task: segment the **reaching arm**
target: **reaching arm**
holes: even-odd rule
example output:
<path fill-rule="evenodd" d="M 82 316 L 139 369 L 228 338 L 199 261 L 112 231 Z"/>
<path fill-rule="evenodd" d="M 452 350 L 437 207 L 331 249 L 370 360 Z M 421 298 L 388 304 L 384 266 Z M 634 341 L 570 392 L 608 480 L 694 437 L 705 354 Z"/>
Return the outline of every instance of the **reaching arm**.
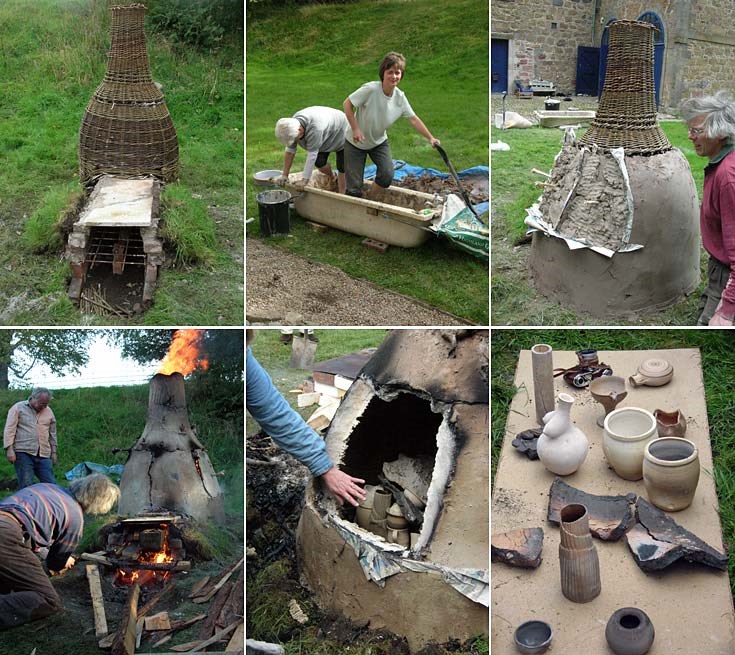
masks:
<path fill-rule="evenodd" d="M 440 141 L 434 137 L 417 114 L 408 119 L 408 120 L 412 127 L 429 141 L 432 147 L 440 143 Z"/>
<path fill-rule="evenodd" d="M 19 417 L 19 413 L 16 407 L 14 406 L 9 410 L 4 432 L 4 447 L 8 461 L 11 463 L 15 463 L 16 459 L 14 448 L 16 433 Z"/>
<path fill-rule="evenodd" d="M 352 130 L 354 142 L 361 143 L 364 139 L 364 136 L 359 127 L 357 121 L 354 111 L 354 106 L 349 97 L 345 99 L 343 105 L 344 113 Z"/>
<path fill-rule="evenodd" d="M 287 149 L 284 153 L 284 158 L 282 174 L 283 177 L 288 178 L 293 161 L 295 157 L 295 152 L 291 152 Z"/>

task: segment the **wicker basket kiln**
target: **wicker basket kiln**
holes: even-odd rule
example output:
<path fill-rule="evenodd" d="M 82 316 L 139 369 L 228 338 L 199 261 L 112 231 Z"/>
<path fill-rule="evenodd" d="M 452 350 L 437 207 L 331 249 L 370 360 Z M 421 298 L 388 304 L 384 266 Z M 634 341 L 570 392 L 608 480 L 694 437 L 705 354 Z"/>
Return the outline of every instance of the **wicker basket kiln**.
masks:
<path fill-rule="evenodd" d="M 100 175 L 107 174 L 125 177 L 152 175 L 164 181 L 172 181 L 178 177 L 178 142 L 176 132 L 162 93 L 152 80 L 146 49 L 144 26 L 145 6 L 140 4 L 111 7 L 111 43 L 108 64 L 104 79 L 94 93 L 85 111 L 80 128 L 79 153 L 80 177 L 83 184 Z"/>

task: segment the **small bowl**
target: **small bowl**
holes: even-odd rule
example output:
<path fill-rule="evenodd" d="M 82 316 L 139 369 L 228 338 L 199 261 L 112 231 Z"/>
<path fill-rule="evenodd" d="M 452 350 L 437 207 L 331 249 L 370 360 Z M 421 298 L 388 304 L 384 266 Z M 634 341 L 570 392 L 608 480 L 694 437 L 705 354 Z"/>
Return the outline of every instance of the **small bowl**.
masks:
<path fill-rule="evenodd" d="M 551 626 L 545 622 L 537 620 L 532 620 L 521 624 L 516 630 L 514 636 L 515 645 L 519 652 L 529 655 L 537 654 L 545 652 L 549 647 L 552 641 L 553 633 Z"/>
<path fill-rule="evenodd" d="M 272 186 L 274 179 L 281 175 L 282 171 L 278 170 L 263 170 L 265 171 L 260 171 L 253 174 L 253 181 L 256 185 L 265 186 Z"/>

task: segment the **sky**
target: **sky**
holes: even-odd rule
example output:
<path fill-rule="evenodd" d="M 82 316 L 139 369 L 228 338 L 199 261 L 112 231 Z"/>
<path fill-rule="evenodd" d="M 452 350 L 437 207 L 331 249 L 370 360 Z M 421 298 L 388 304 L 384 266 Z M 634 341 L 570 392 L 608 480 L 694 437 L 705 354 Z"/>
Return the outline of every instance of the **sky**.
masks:
<path fill-rule="evenodd" d="M 96 337 L 89 345 L 89 363 L 76 374 L 70 373 L 55 376 L 45 365 L 37 364 L 22 382 L 10 374 L 10 385 L 14 388 L 43 386 L 52 389 L 66 389 L 80 387 L 109 386 L 120 386 L 145 384 L 156 372 L 161 362 L 153 362 L 146 365 L 140 365 L 133 361 L 122 357 L 118 348 L 110 345 L 103 337 Z"/>

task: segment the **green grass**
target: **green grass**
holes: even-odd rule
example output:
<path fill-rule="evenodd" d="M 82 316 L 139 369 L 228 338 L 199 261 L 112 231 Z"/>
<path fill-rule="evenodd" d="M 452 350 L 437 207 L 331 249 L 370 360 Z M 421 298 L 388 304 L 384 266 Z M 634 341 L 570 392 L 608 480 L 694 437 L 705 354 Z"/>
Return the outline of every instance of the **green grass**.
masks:
<path fill-rule="evenodd" d="M 494 325 L 586 325 L 609 324 L 610 318 L 598 318 L 566 308 L 547 300 L 531 286 L 526 265 L 526 256 L 531 246 L 512 247 L 526 234 L 525 209 L 537 201 L 541 190 L 533 185 L 540 177 L 530 171 L 533 167 L 547 172 L 552 168 L 554 158 L 561 148 L 561 131 L 537 127 L 521 130 L 499 130 L 493 127 L 491 131 L 492 141 L 502 140 L 510 145 L 511 151 L 493 153 L 491 169 L 492 189 L 493 240 L 492 245 L 493 259 L 491 295 L 492 299 L 492 321 Z M 708 255 L 702 250 L 702 286 L 682 302 L 661 312 L 614 320 L 624 323 L 656 325 L 692 325 L 696 323 L 699 294 L 704 284 Z M 679 122 L 662 122 L 661 126 L 672 144 L 681 150 L 689 162 L 700 198 L 705 160 L 697 156 L 687 136 L 686 124 Z"/>
<path fill-rule="evenodd" d="M 206 447 L 215 470 L 225 472 L 218 480 L 223 490 L 228 520 L 226 526 L 205 525 L 199 533 L 192 532 L 189 536 L 203 540 L 202 552 L 214 557 L 215 561 L 198 563 L 191 575 L 177 580 L 177 588 L 181 594 L 203 574 L 217 575 L 227 563 L 238 560 L 242 553 L 244 508 L 243 431 L 242 384 L 224 384 L 218 388 L 218 398 L 211 398 L 193 378 L 187 382 L 187 400 L 191 425 L 197 426 L 198 436 Z M 111 448 L 130 448 L 141 435 L 146 421 L 148 398 L 148 385 L 85 389 L 56 390 L 51 405 L 58 420 L 59 460 L 54 472 L 59 483 L 66 487 L 64 473 L 80 462 L 88 461 L 109 465 L 125 462 L 125 454 L 111 454 Z M 96 639 L 85 630 L 92 621 L 91 609 L 86 605 L 89 593 L 82 566 L 53 581 L 69 611 L 0 634 L 0 652 L 30 653 L 36 646 L 39 653 L 75 652 L 84 655 L 99 652 Z M 98 530 L 114 516 L 86 517 L 84 533 L 77 552 L 99 549 Z M 5 411 L 12 404 L 27 397 L 28 391 L 0 390 L 0 406 Z M 170 607 L 190 617 L 202 610 L 200 605 L 192 606 L 178 597 Z M 13 466 L 3 457 L 0 463 L 0 479 L 15 477 Z M 114 629 L 119 619 L 108 603 L 108 620 Z M 189 638 L 177 636 L 177 643 L 196 639 L 195 632 Z M 222 407 L 222 397 L 230 399 L 226 407 Z M 150 652 L 149 641 L 142 652 Z M 0 492 L 3 497 L 11 492 Z M 167 601 L 161 601 L 163 610 Z"/>
<path fill-rule="evenodd" d="M 104 76 L 109 38 L 108 3 L 101 0 L 6 0 L 0 4 L 0 36 L 4 44 L 0 56 L 0 150 L 0 221 L 4 228 L 0 233 L 0 306 L 11 305 L 18 308 L 2 320 L 7 324 L 78 324 L 85 320 L 66 298 L 66 284 L 70 275 L 68 264 L 59 260 L 61 241 L 54 228 L 60 209 L 74 201 L 79 190 L 77 149 L 80 120 L 91 95 Z M 189 197 L 187 215 L 199 214 L 198 235 L 190 234 L 173 245 L 175 268 L 161 271 L 153 310 L 130 321 L 145 324 L 242 324 L 243 63 L 241 38 L 238 34 L 216 51 L 200 51 L 179 45 L 147 28 L 147 46 L 154 79 L 161 82 L 180 142 L 180 184 L 171 186 Z M 181 278 L 192 275 L 200 291 L 194 295 Z M 205 270 L 190 273 L 182 262 L 195 260 Z M 110 325 L 118 319 L 99 317 L 91 321 Z M 191 253 L 198 240 L 206 242 L 206 249 Z M 169 217 L 174 224 L 181 218 L 174 213 Z"/>
<path fill-rule="evenodd" d="M 715 482 L 717 487 L 724 541 L 729 547 L 729 568 L 731 587 L 735 593 L 735 481 L 735 383 L 732 372 L 735 367 L 735 355 L 732 332 L 723 330 L 495 330 L 492 334 L 491 455 L 493 482 L 504 435 L 508 413 L 515 391 L 513 380 L 520 350 L 529 349 L 536 343 L 547 343 L 557 350 L 577 350 L 593 346 L 599 350 L 633 350 L 687 348 L 699 348 L 701 352 L 707 412 L 712 450 Z"/>
<path fill-rule="evenodd" d="M 274 135 L 275 121 L 311 104 L 341 108 L 344 99 L 362 84 L 378 78 L 379 61 L 388 50 L 397 50 L 407 56 L 407 73 L 401 85 L 417 114 L 442 142 L 456 170 L 487 163 L 487 4 L 461 0 L 448 5 L 427 0 L 363 2 L 346 4 L 262 9 L 247 22 L 247 215 L 258 217 L 256 195 L 261 189 L 249 180 L 255 171 L 281 168 L 284 152 Z M 332 230 L 325 234 L 313 233 L 298 219 L 292 222 L 290 236 L 269 238 L 270 243 L 310 259 L 339 267 L 351 276 L 367 279 L 483 325 L 487 323 L 488 266 L 435 238 L 415 250 L 392 247 L 382 255 L 361 247 L 362 237 Z M 388 130 L 393 158 L 441 170 L 445 167 L 438 153 L 404 120 L 400 120 Z M 248 238 L 261 238 L 257 220 L 247 226 Z M 298 171 L 305 158 L 301 149 L 292 168 Z"/>

